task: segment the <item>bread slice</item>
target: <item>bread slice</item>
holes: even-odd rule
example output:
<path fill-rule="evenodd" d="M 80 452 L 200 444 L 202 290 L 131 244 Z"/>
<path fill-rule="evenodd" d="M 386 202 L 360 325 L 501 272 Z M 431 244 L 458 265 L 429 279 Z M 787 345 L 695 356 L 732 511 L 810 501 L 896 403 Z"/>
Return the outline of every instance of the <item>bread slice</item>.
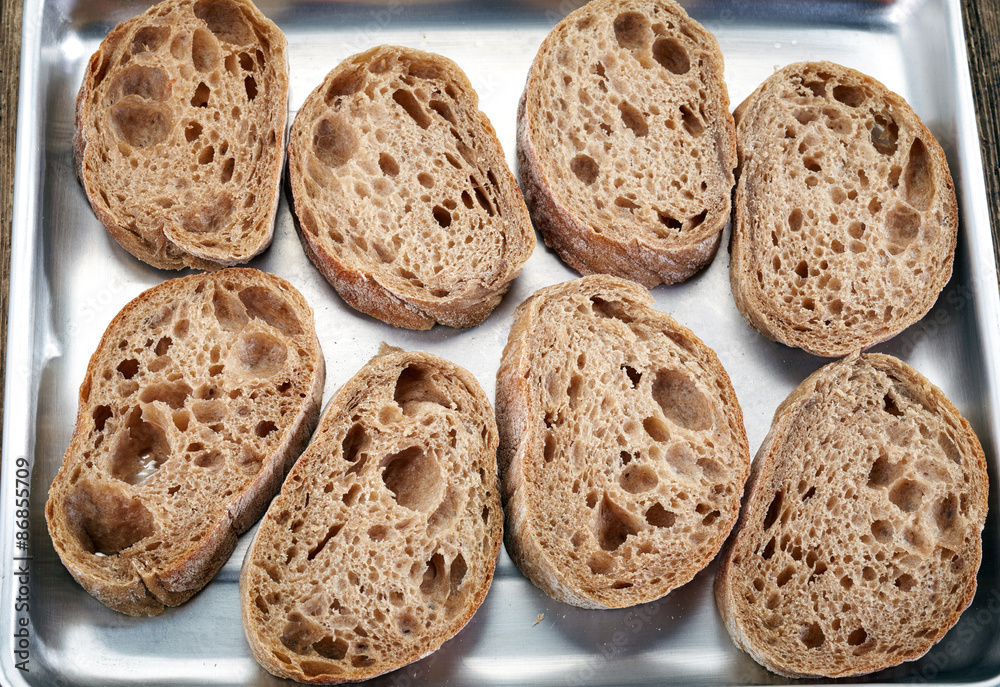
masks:
<path fill-rule="evenodd" d="M 489 119 L 478 109 L 478 96 L 460 67 L 445 57 L 402 47 L 380 46 L 345 60 L 311 93 L 295 117 L 289 143 L 289 178 L 304 251 L 350 306 L 390 324 L 411 329 L 430 329 L 436 322 L 460 328 L 477 325 L 495 308 L 535 246 L 534 232 L 522 197 Z"/>
<path fill-rule="evenodd" d="M 340 389 L 326 409 L 317 432 L 262 521 L 244 561 L 239 583 L 244 630 L 255 658 L 272 674 L 309 683 L 358 682 L 405 665 L 437 649 L 469 622 L 489 589 L 502 538 L 502 520 L 496 472 L 497 430 L 490 402 L 471 373 L 435 355 L 385 348 Z"/>
<path fill-rule="evenodd" d="M 778 408 L 769 433 L 757 455 L 741 519 L 720 563 L 716 584 L 717 603 L 735 644 L 768 669 L 790 677 L 846 677 L 872 672 L 920 657 L 949 630 L 973 598 L 981 555 L 981 536 L 987 509 L 988 481 L 984 454 L 974 432 L 943 393 L 905 363 L 888 355 L 856 355 L 825 366 L 804 381 Z"/>
<path fill-rule="evenodd" d="M 748 323 L 771 339 L 821 356 L 840 357 L 890 338 L 921 318 L 929 310 L 951 275 L 958 223 L 954 186 L 942 148 L 906 102 L 879 82 L 862 73 L 828 62 L 791 64 L 767 79 L 736 111 L 740 165 L 731 250 L 731 286 L 738 308 Z"/>
<path fill-rule="evenodd" d="M 155 614 L 186 601 L 213 577 L 233 550 L 238 536 L 260 517 L 317 423 L 326 370 L 308 304 L 288 282 L 256 270 L 234 268 L 172 280 L 141 293 L 112 320 L 89 364 L 80 392 L 76 427 L 59 472 L 51 486 L 45 512 L 54 548 L 67 568 L 87 591 L 111 608 L 132 615 Z"/>
<path fill-rule="evenodd" d="M 729 216 L 736 160 L 734 127 L 724 75 L 723 57 L 714 37 L 672 0 L 594 0 L 561 21 L 542 44 L 530 70 L 518 114 L 517 152 L 520 178 L 530 212 L 546 243 L 581 274 L 606 273 L 631 279 L 647 287 L 686 280 L 714 258 Z"/>
<path fill-rule="evenodd" d="M 89 62 L 77 100 L 74 150 L 77 173 L 98 219 L 124 248 L 143 261 L 162 269 L 216 269 L 246 262 L 269 246 L 272 239 L 284 156 L 288 82 L 285 36 L 247 0 L 164 0 L 141 15 L 120 24 L 107 36 Z"/>
<path fill-rule="evenodd" d="M 669 316 L 653 309 L 650 292 L 632 282 L 605 275 L 595 275 L 542 289 L 520 306 L 497 375 L 497 409 L 507 548 L 515 563 L 533 583 L 555 599 L 586 608 L 619 608 L 656 599 L 689 580 L 715 557 L 735 522 L 751 463 L 742 414 L 730 380 L 713 351 Z"/>

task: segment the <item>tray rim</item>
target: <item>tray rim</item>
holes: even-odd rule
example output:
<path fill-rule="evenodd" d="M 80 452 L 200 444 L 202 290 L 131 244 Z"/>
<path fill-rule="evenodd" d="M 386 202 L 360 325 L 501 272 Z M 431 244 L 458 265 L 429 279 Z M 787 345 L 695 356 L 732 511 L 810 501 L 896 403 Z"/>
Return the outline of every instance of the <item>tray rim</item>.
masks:
<path fill-rule="evenodd" d="M 34 378 L 33 362 L 38 345 L 32 325 L 36 320 L 35 299 L 29 297 L 39 289 L 49 298 L 40 274 L 40 257 L 34 219 L 38 216 L 39 196 L 45 151 L 38 143 L 38 135 L 44 131 L 46 118 L 40 105 L 45 88 L 38 81 L 46 0 L 24 3 L 22 23 L 11 233 L 11 252 L 6 343 L 4 398 L 0 455 L 0 484 L 11 485 L 21 458 L 27 458 L 29 470 L 34 471 L 32 429 L 38 390 L 27 383 Z M 970 284 L 975 300 L 975 320 L 980 334 L 977 349 L 987 377 L 1000 383 L 1000 356 L 989 354 L 1000 350 L 1000 274 L 992 233 L 983 162 L 961 4 L 961 0 L 940 0 L 946 16 L 945 48 L 957 64 L 950 92 L 955 101 L 955 165 L 960 173 L 959 202 L 970 272 Z M 12 609 L 18 586 L 14 568 L 15 561 L 31 559 L 30 540 L 27 557 L 19 558 L 11 536 L 0 536 L 0 633 L 11 638 L 18 627 L 18 616 Z M 32 685 L 16 666 L 14 641 L 0 656 L 0 674 L 11 687 Z M 1000 450 L 1000 386 L 993 384 L 982 422 L 990 428 L 995 446 Z M 0 535 L 14 532 L 15 520 L 9 486 L 0 492 Z M 1000 671 L 996 676 L 967 685 L 1000 685 Z M 828 0 L 817 4 L 843 4 L 843 0 Z M 995 250 L 974 250 L 986 244 Z M 908 0 L 888 0 L 892 3 L 906 4 Z M 1000 461 L 1000 455 L 993 455 L 993 462 Z M 856 684 L 834 681 L 838 685 Z"/>

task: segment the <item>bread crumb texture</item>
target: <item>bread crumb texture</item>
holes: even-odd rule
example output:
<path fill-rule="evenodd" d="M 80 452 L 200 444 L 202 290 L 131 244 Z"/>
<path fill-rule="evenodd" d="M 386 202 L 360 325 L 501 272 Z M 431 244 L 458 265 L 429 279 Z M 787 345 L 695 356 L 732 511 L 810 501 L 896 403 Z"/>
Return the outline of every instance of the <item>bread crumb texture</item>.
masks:
<path fill-rule="evenodd" d="M 456 63 L 438 55 L 395 46 L 381 46 L 345 60 L 311 93 L 296 116 L 290 137 L 289 172 L 300 231 L 306 251 L 350 306 L 397 326 L 425 329 L 437 322 L 454 326 L 476 325 L 497 305 L 535 246 L 534 232 L 524 202 L 490 122 L 478 108 L 478 96 Z"/>
<path fill-rule="evenodd" d="M 543 289 L 521 306 L 498 372 L 497 414 L 501 433 L 500 459 L 507 526 L 507 546 L 515 562 L 536 585 L 558 600 L 589 608 L 623 607 L 659 598 L 690 579 L 715 556 L 736 520 L 750 461 L 742 414 L 729 379 L 714 353 L 688 329 L 652 308 L 652 296 L 638 284 L 604 275 L 594 275 Z"/>
<path fill-rule="evenodd" d="M 820 355 L 837 357 L 861 350 L 895 335 L 927 313 L 951 275 L 958 223 L 954 188 L 943 150 L 909 105 L 874 79 L 830 62 L 792 64 L 771 76 L 736 110 L 740 171 L 736 193 L 731 278 L 736 303 L 749 323 L 773 339 Z"/>
<path fill-rule="evenodd" d="M 463 369 L 431 354 L 386 352 L 370 362 L 340 390 L 325 413 L 310 446 L 296 464 L 264 519 L 244 562 L 240 585 L 244 629 L 256 659 L 273 674 L 311 683 L 358 682 L 402 666 L 435 650 L 467 623 L 484 598 L 491 581 L 503 535 L 496 469 L 497 432 L 491 405 L 475 379 Z"/>
<path fill-rule="evenodd" d="M 287 282 L 255 270 L 235 269 L 171 280 L 139 295 L 112 321 L 91 360 L 81 388 L 77 424 L 61 468 L 50 489 L 46 513 L 53 545 L 66 566 L 88 591 L 113 608 L 133 615 L 154 614 L 187 599 L 210 579 L 232 551 L 238 535 L 259 518 L 318 419 L 325 367 L 308 305 Z"/>
<path fill-rule="evenodd" d="M 713 258 L 729 215 L 736 160 L 734 128 L 724 76 L 723 58 L 715 38 L 672 0 L 594 0 L 559 23 L 541 46 L 530 71 L 521 107 L 518 137 L 519 171 L 531 213 L 547 242 L 573 267 L 585 274 L 602 272 L 633 279 L 647 286 L 684 280 Z"/>
<path fill-rule="evenodd" d="M 288 81 L 284 34 L 247 0 L 167 0 L 113 29 L 91 58 L 78 99 L 74 147 L 78 174 L 99 219 L 126 250 L 156 267 L 176 269 L 188 266 L 206 269 L 246 262 L 271 243 L 284 155 Z"/>
<path fill-rule="evenodd" d="M 796 677 L 841 677 L 864 674 L 919 658 L 948 631 L 973 598 L 981 555 L 981 534 L 986 514 L 988 485 L 984 454 L 973 430 L 944 395 L 905 363 L 889 356 L 867 355 L 828 365 L 806 380 L 778 410 L 772 428 L 759 453 L 745 510 L 720 568 L 716 588 L 719 607 L 736 644 L 773 672 Z"/>

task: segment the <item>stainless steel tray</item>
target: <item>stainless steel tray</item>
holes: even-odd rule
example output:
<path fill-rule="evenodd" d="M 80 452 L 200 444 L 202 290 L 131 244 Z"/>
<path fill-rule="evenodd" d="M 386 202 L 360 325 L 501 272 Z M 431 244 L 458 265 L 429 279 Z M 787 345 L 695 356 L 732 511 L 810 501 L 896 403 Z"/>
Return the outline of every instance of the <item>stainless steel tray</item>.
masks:
<path fill-rule="evenodd" d="M 237 576 L 249 533 L 216 579 L 187 604 L 153 619 L 132 619 L 104 608 L 74 583 L 53 552 L 43 515 L 45 497 L 73 430 L 78 390 L 90 354 L 114 313 L 139 292 L 174 275 L 146 267 L 119 248 L 99 225 L 74 177 L 71 148 L 75 96 L 87 59 L 115 22 L 139 13 L 147 3 L 100 0 L 25 2 L 0 503 L 0 657 L 4 683 L 15 685 L 263 685 L 280 683 L 256 665 L 243 638 L 238 605 Z M 726 57 L 726 77 L 734 106 L 776 67 L 800 59 L 829 59 L 866 71 L 906 97 L 940 140 L 949 158 L 959 194 L 962 226 L 954 277 L 927 318 L 879 349 L 904 358 L 946 391 L 978 431 L 996 479 L 1000 425 L 1000 303 L 958 0 L 692 2 L 688 10 L 716 34 Z M 711 593 L 714 565 L 660 601 L 622 611 L 585 611 L 553 602 L 529 583 L 503 554 L 489 596 L 470 624 L 436 654 L 374 682 L 382 685 L 783 684 L 734 648 L 718 616 Z M 446 54 L 466 69 L 513 165 L 515 109 L 530 62 L 547 31 L 583 0 L 420 1 L 258 0 L 260 6 L 289 36 L 292 111 L 338 61 L 373 44 L 399 43 Z M 490 395 L 514 306 L 538 288 L 576 276 L 541 244 L 499 309 L 480 327 L 462 331 L 440 327 L 425 333 L 397 330 L 347 309 L 304 256 L 285 200 L 281 203 L 274 246 L 253 264 L 291 280 L 313 304 L 328 365 L 327 398 L 385 342 L 434 351 L 472 370 Z M 764 340 L 741 321 L 728 289 L 728 255 L 723 248 L 712 266 L 684 285 L 654 289 L 658 307 L 674 315 L 715 349 L 730 373 L 740 400 L 752 449 L 760 445 L 778 403 L 824 360 Z M 866 682 L 1000 684 L 1000 534 L 994 490 L 977 598 L 958 624 L 924 659 L 875 675 Z"/>

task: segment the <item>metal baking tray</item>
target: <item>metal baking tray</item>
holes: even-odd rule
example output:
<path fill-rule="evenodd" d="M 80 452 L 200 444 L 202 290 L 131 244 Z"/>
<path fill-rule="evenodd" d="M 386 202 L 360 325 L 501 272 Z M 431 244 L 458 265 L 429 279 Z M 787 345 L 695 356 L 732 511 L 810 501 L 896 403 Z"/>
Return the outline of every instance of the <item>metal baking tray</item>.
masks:
<path fill-rule="evenodd" d="M 8 685 L 268 685 L 281 683 L 257 666 L 243 637 L 238 601 L 238 570 L 251 534 L 247 534 L 218 576 L 191 601 L 156 618 L 135 619 L 110 611 L 86 594 L 61 566 L 48 537 L 42 509 L 74 427 L 78 389 L 89 357 L 112 315 L 141 291 L 176 275 L 147 267 L 123 251 L 98 224 L 74 175 L 71 145 L 75 97 L 87 59 L 116 22 L 142 12 L 147 2 L 100 0 L 42 0 L 25 3 L 18 126 L 0 507 L 0 666 Z M 760 1 L 689 0 L 687 9 L 717 36 L 726 60 L 726 78 L 734 107 L 777 66 L 804 59 L 828 59 L 866 71 L 906 97 L 942 143 L 955 178 L 961 210 L 961 231 L 954 276 L 926 318 L 878 349 L 904 358 L 944 390 L 975 427 L 984 445 L 995 481 L 1000 437 L 1000 298 L 958 0 Z M 377 685 L 721 685 L 786 683 L 734 648 L 719 618 L 712 595 L 714 564 L 662 600 L 619 611 L 586 611 L 554 602 L 530 584 L 503 553 L 486 601 L 466 628 L 430 657 L 374 681 Z M 530 62 L 547 31 L 584 0 L 368 0 L 259 0 L 259 5 L 289 36 L 292 116 L 310 91 L 339 60 L 378 43 L 404 44 L 450 56 L 467 72 L 513 166 L 516 106 Z M 539 287 L 576 277 L 541 243 L 498 310 L 473 330 L 399 331 L 348 309 L 305 257 L 283 198 L 272 248 L 251 264 L 289 279 L 313 305 L 328 365 L 326 399 L 376 352 L 381 342 L 438 353 L 472 370 L 490 395 L 515 306 Z M 716 350 L 731 376 L 743 409 L 752 450 L 761 444 L 775 408 L 800 381 L 827 361 L 767 341 L 741 321 L 730 294 L 725 247 L 711 266 L 685 284 L 654 289 L 656 302 Z M 864 679 L 878 683 L 1000 684 L 1000 530 L 994 489 L 976 600 L 954 629 L 922 659 Z"/>

